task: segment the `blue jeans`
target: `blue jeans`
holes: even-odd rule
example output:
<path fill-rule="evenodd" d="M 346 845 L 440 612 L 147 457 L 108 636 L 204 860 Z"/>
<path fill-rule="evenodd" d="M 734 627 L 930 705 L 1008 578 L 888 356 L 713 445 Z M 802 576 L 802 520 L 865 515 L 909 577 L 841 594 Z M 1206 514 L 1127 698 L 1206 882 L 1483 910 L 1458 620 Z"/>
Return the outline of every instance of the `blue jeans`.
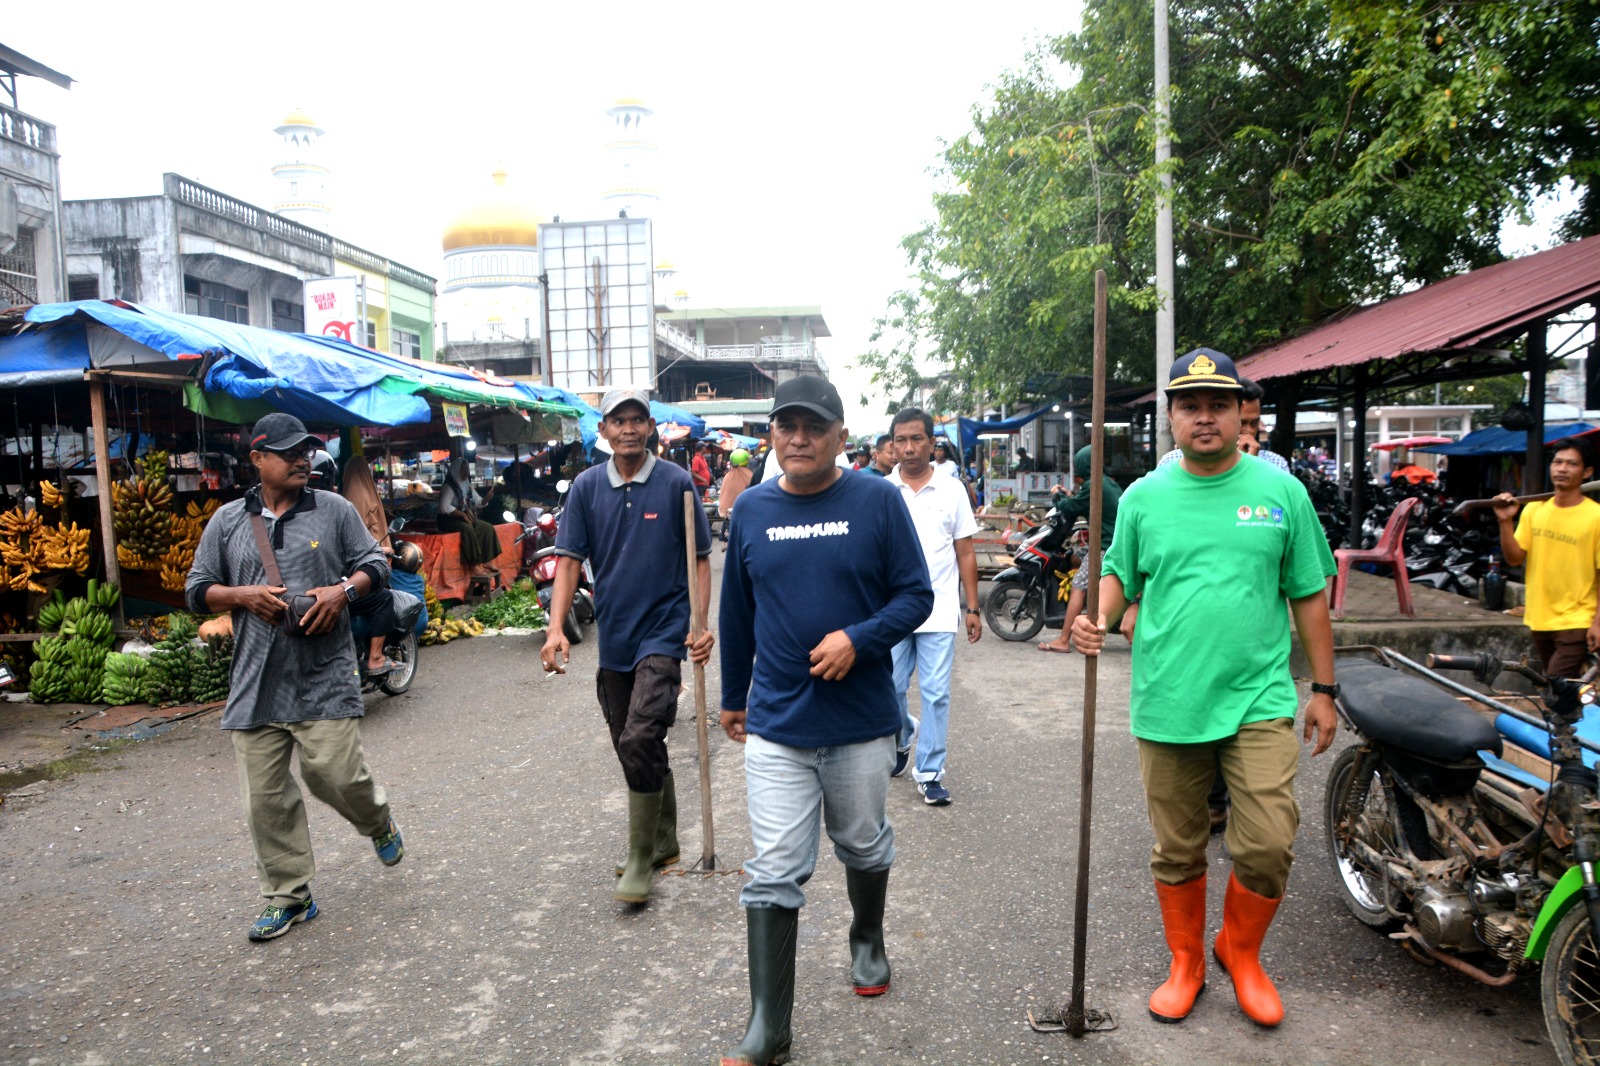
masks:
<path fill-rule="evenodd" d="M 917 676 L 921 700 L 921 724 L 918 730 L 914 777 L 919 782 L 942 780 L 944 773 L 949 715 L 950 691 L 956 632 L 917 632 L 892 648 L 893 674 L 901 721 L 900 747 L 904 748 L 911 743 L 912 723 L 908 708 L 907 695 L 914 669 Z"/>
<path fill-rule="evenodd" d="M 802 888 L 814 873 L 818 852 L 820 814 L 839 861 L 847 867 L 871 873 L 887 869 L 894 859 L 893 829 L 887 818 L 888 783 L 895 756 L 894 735 L 860 743 L 820 748 L 793 748 L 750 735 L 746 742 L 745 762 L 750 828 L 756 856 L 743 864 L 749 879 L 739 898 L 744 907 L 801 908 L 806 900 Z"/>

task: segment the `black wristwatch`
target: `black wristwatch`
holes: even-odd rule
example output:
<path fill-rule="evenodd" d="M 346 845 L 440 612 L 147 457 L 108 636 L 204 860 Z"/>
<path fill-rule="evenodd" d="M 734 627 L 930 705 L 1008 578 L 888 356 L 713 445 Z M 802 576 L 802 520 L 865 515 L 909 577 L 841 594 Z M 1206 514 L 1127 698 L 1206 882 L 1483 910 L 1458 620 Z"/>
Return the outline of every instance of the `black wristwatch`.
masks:
<path fill-rule="evenodd" d="M 977 609 L 968 608 L 964 611 L 968 615 L 976 615 L 981 616 L 981 610 Z"/>
<path fill-rule="evenodd" d="M 1330 685 L 1313 682 L 1310 688 L 1314 694 L 1324 694 L 1337 699 L 1341 692 L 1340 685 L 1336 682 Z"/>

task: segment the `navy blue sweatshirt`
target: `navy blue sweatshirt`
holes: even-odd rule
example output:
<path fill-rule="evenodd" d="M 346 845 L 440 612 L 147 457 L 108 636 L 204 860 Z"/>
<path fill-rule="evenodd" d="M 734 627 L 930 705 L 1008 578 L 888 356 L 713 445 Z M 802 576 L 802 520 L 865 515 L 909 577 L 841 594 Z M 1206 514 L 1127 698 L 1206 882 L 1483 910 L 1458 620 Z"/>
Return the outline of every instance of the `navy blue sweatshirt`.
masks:
<path fill-rule="evenodd" d="M 724 710 L 747 710 L 746 731 L 781 745 L 810 748 L 862 742 L 898 732 L 899 717 L 892 679 L 891 648 L 921 625 L 933 608 L 933 593 L 915 529 L 899 490 L 884 480 L 844 471 L 831 487 L 810 496 L 787 493 L 775 478 L 745 490 L 739 497 L 723 574 L 719 618 Z M 838 682 L 811 677 L 810 650 L 834 630 L 843 630 L 855 646 L 856 660 L 850 672 Z"/>

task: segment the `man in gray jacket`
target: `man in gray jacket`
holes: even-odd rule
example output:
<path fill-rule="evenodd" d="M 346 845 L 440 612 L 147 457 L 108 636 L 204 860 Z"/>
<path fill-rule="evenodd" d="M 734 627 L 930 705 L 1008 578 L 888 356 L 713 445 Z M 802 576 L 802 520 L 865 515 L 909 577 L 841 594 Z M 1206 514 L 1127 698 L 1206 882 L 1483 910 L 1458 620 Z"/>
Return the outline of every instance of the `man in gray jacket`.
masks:
<path fill-rule="evenodd" d="M 296 417 L 279 413 L 263 417 L 252 430 L 250 460 L 260 475 L 260 487 L 219 509 L 202 534 L 185 594 L 192 611 L 232 613 L 235 640 L 230 695 L 220 723 L 232 736 L 261 891 L 268 904 L 248 935 L 257 942 L 279 937 L 295 923 L 318 916 L 309 888 L 314 868 L 303 796 L 290 771 L 291 755 L 298 746 L 301 777 L 309 790 L 371 839 L 382 863 L 396 865 L 404 854 L 403 841 L 381 787 L 373 779 L 363 756 L 359 723 L 363 710 L 347 606 L 388 583 L 388 562 L 352 505 L 337 494 L 308 488 L 311 453 L 321 444 Z M 303 635 L 290 635 L 281 625 L 290 597 L 307 595 L 314 600 L 302 617 Z M 271 551 L 283 584 L 270 582 L 263 551 Z"/>

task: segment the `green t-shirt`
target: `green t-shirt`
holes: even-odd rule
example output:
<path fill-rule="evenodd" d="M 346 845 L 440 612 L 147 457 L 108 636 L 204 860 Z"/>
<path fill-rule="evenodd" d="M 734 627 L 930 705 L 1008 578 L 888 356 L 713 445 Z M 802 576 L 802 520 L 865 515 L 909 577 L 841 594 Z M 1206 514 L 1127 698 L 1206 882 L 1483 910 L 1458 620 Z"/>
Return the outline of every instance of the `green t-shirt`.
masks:
<path fill-rule="evenodd" d="M 1116 533 L 1104 569 L 1121 578 L 1128 598 L 1141 600 L 1134 634 L 1131 720 L 1134 736 L 1157 742 L 1196 743 L 1228 738 L 1246 723 L 1296 715 L 1298 699 L 1288 665 L 1291 639 L 1286 601 L 1321 592 L 1335 568 L 1320 522 L 1299 479 L 1243 454 L 1234 469 L 1213 477 L 1191 476 L 1178 462 L 1159 468 L 1124 491 L 1119 507 Z"/>

